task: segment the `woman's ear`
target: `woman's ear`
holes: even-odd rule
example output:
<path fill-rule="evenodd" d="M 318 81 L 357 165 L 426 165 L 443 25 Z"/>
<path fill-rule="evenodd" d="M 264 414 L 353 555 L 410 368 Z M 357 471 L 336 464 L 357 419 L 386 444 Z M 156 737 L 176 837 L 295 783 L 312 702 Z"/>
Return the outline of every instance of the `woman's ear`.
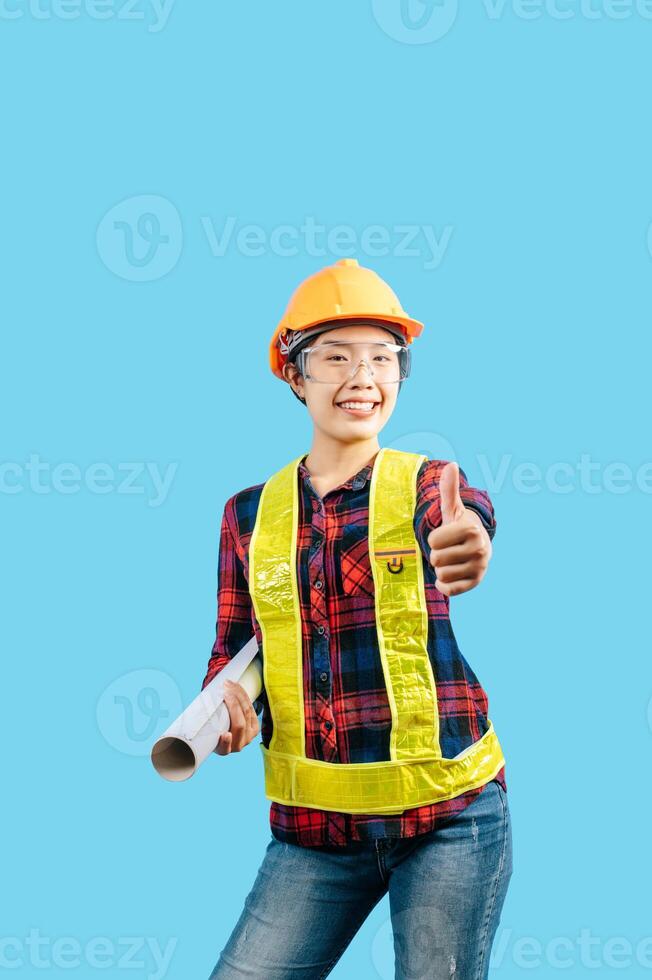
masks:
<path fill-rule="evenodd" d="M 292 388 L 296 396 L 300 398 L 305 404 L 305 399 L 303 382 L 303 378 L 295 363 L 286 363 L 282 369 L 283 376 Z"/>

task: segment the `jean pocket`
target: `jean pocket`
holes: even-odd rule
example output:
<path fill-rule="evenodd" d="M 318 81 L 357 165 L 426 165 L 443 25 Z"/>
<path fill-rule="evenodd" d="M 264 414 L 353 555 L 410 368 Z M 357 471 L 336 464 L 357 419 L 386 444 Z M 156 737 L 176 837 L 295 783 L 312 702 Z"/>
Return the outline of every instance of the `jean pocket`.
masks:
<path fill-rule="evenodd" d="M 498 781 L 493 779 L 483 785 L 480 792 L 473 802 L 481 809 L 489 808 L 502 811 L 505 805 L 505 795 Z"/>
<path fill-rule="evenodd" d="M 497 779 L 491 780 L 496 786 L 498 790 L 499 794 L 504 801 L 508 800 L 507 799 L 507 794 L 501 783 Z"/>

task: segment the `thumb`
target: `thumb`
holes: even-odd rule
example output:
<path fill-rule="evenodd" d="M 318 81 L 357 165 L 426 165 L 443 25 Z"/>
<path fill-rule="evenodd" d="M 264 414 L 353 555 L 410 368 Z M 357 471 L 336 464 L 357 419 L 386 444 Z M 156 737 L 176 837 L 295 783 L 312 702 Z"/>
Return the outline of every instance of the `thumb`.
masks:
<path fill-rule="evenodd" d="M 461 518 L 464 514 L 464 506 L 459 493 L 459 468 L 457 463 L 451 461 L 443 468 L 440 478 L 439 484 L 442 524 L 448 524 Z"/>

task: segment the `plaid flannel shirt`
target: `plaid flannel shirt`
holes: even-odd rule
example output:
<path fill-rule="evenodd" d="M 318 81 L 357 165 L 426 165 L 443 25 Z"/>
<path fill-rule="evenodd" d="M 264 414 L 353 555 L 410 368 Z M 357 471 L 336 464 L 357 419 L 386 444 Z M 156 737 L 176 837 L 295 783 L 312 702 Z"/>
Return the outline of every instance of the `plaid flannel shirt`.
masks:
<path fill-rule="evenodd" d="M 349 479 L 320 498 L 313 488 L 303 455 L 299 468 L 299 521 L 297 545 L 298 582 L 302 620 L 306 754 L 310 758 L 337 763 L 357 763 L 388 760 L 391 717 L 376 634 L 373 578 L 368 551 L 368 508 L 373 459 Z M 440 719 L 440 744 L 444 757 L 454 757 L 481 737 L 488 728 L 488 699 L 480 683 L 458 647 L 449 617 L 449 599 L 435 587 L 436 574 L 429 562 L 428 533 L 441 524 L 439 476 L 447 461 L 425 460 L 418 471 L 414 531 L 423 553 L 424 579 L 429 621 L 428 652 L 436 681 Z M 240 491 L 227 500 L 222 518 L 219 547 L 216 636 L 201 689 L 205 687 L 255 632 L 264 659 L 262 635 L 254 613 L 248 586 L 248 548 L 264 483 Z M 350 814 L 271 802 L 270 823 L 273 835 L 279 840 L 304 846 L 344 845 L 351 841 L 420 835 L 457 814 L 482 792 L 483 786 L 450 799 L 405 810 L 401 815 Z M 492 540 L 497 526 L 492 504 L 486 491 L 472 488 L 460 466 L 460 495 L 464 504 L 478 513 Z M 264 689 L 254 704 L 257 715 L 262 711 L 261 740 L 267 748 L 274 729 Z M 506 789 L 504 765 L 495 778 Z"/>

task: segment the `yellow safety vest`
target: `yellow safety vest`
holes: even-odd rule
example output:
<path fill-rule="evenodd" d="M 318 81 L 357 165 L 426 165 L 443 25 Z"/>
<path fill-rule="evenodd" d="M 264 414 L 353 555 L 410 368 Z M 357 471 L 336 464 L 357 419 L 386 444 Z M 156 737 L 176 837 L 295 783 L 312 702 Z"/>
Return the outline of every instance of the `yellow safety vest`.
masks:
<path fill-rule="evenodd" d="M 269 748 L 259 743 L 263 753 L 266 797 L 283 804 L 352 813 L 398 814 L 407 809 L 455 797 L 490 781 L 505 763 L 491 720 L 485 735 L 453 758 L 443 758 L 439 741 L 439 716 L 436 683 L 427 648 L 428 622 L 421 549 L 413 531 L 417 475 L 426 456 L 382 447 L 375 457 L 370 487 L 368 545 L 375 590 L 375 615 L 379 648 L 392 719 L 389 760 L 350 764 L 309 759 L 306 755 L 301 611 L 297 579 L 297 539 L 299 512 L 298 471 L 299 456 L 265 482 L 249 547 L 249 589 L 262 636 L 264 685 L 273 723 Z"/>

